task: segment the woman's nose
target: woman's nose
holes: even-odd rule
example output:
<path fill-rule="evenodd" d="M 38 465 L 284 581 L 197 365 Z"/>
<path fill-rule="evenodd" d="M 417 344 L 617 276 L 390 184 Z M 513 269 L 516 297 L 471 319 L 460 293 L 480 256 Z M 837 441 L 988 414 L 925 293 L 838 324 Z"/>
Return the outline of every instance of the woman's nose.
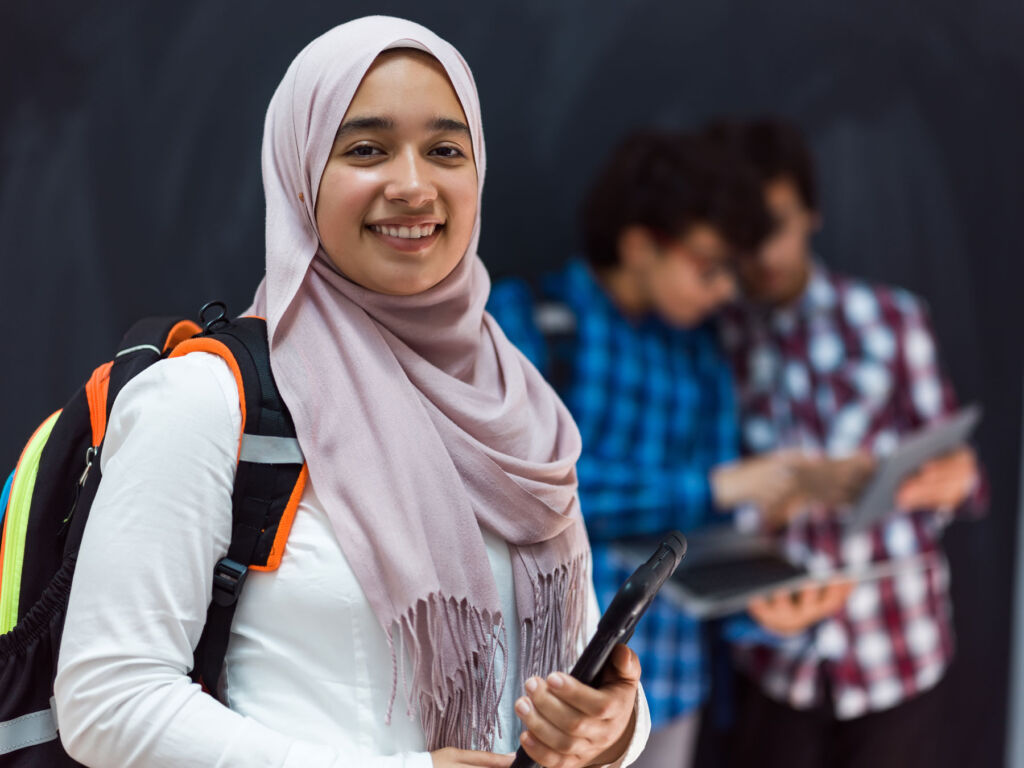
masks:
<path fill-rule="evenodd" d="M 437 198 L 437 190 L 430 176 L 429 163 L 411 149 L 400 154 L 393 163 L 393 173 L 385 190 L 385 196 L 389 201 L 402 202 L 412 208 L 420 208 Z"/>

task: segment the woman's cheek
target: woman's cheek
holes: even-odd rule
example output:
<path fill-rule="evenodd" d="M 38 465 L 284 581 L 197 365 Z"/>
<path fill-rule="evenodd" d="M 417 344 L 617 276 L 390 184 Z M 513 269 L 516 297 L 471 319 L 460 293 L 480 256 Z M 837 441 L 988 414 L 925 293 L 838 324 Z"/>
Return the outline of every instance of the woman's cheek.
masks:
<path fill-rule="evenodd" d="M 478 194 L 475 171 L 470 180 L 460 186 L 456 196 L 457 206 L 453 214 L 458 217 L 458 239 L 463 251 L 468 248 L 477 212 Z"/>
<path fill-rule="evenodd" d="M 380 185 L 378 174 L 366 169 L 360 170 L 347 168 L 342 165 L 329 164 L 322 178 L 319 194 L 318 209 L 322 206 L 338 224 L 338 218 L 349 219 L 347 223 L 360 226 Z"/>

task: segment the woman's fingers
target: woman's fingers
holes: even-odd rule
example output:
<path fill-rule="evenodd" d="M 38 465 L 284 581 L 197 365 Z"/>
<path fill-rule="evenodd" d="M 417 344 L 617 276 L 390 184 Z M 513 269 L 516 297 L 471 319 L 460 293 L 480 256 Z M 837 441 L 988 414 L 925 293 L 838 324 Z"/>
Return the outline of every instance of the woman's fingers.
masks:
<path fill-rule="evenodd" d="M 545 681 L 551 693 L 566 704 L 591 717 L 602 719 L 611 716 L 614 701 L 608 692 L 588 686 L 565 673 L 556 672 L 549 675 Z"/>
<path fill-rule="evenodd" d="M 637 655 L 632 649 L 621 643 L 615 646 L 610 657 L 611 665 L 605 667 L 605 675 L 602 681 L 602 686 L 617 680 L 625 682 L 639 684 L 642 669 Z"/>
<path fill-rule="evenodd" d="M 500 754 L 487 752 L 471 751 L 462 751 L 464 754 L 465 765 L 477 768 L 508 768 L 514 760 L 515 754 Z"/>
<path fill-rule="evenodd" d="M 528 731 L 520 735 L 520 742 L 523 748 L 534 761 L 545 768 L 562 768 L 569 765 L 582 764 L 574 756 L 561 753 L 549 747 L 541 742 Z"/>
<path fill-rule="evenodd" d="M 433 768 L 509 768 L 513 762 L 514 754 L 500 754 L 451 748 L 445 748 L 431 753 Z"/>
<path fill-rule="evenodd" d="M 563 673 L 554 673 L 546 679 L 535 677 L 526 682 L 527 695 L 516 701 L 516 711 L 526 728 L 520 742 L 529 755 L 540 764 L 546 766 L 576 766 L 588 764 L 594 758 L 614 749 L 632 715 L 640 673 L 640 662 L 632 651 L 624 646 L 614 649 L 599 689 L 588 686 Z"/>
<path fill-rule="evenodd" d="M 547 714 L 554 711 L 550 701 L 545 700 L 546 711 L 541 711 L 532 698 L 525 695 L 516 702 L 516 712 L 522 721 L 529 736 L 543 747 L 564 755 L 574 754 L 585 751 L 587 739 L 573 733 L 552 721 Z M 573 725 L 573 731 L 579 732 L 587 729 L 587 721 L 592 720 L 581 713 Z M 547 698 L 538 689 L 537 693 L 541 699 Z"/>
<path fill-rule="evenodd" d="M 558 729 L 561 733 L 573 738 L 589 739 L 594 734 L 595 726 L 599 721 L 570 705 L 553 694 L 547 682 L 539 678 L 532 678 L 526 683 L 527 697 L 535 710 L 532 716 L 541 718 L 548 725 Z M 537 737 L 550 746 L 559 747 L 562 745 L 545 737 L 543 731 L 537 731 Z M 519 702 L 517 706 L 517 712 L 529 729 L 534 730 L 531 721 L 520 711 Z"/>

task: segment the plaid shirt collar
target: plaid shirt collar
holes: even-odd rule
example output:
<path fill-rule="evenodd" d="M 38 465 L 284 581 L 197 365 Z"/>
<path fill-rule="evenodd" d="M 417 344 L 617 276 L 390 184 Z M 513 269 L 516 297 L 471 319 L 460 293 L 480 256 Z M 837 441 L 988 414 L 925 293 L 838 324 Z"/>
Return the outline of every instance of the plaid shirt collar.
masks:
<path fill-rule="evenodd" d="M 785 306 L 778 306 L 739 300 L 733 307 L 734 311 L 755 318 L 762 323 L 770 326 L 778 334 L 784 336 L 791 334 L 800 326 L 800 320 L 829 314 L 835 311 L 838 298 L 834 285 L 836 278 L 820 259 L 812 257 L 807 283 L 803 291 L 795 301 Z"/>

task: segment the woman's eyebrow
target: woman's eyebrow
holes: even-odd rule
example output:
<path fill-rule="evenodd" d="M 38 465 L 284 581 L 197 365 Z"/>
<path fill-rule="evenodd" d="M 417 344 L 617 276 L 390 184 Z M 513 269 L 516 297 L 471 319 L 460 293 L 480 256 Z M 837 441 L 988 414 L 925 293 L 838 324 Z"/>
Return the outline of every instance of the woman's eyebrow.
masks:
<path fill-rule="evenodd" d="M 335 141 L 349 134 L 362 131 L 383 130 L 393 130 L 396 126 L 395 121 L 389 117 L 377 116 L 354 117 L 342 123 L 336 134 Z M 453 118 L 439 117 L 430 121 L 427 125 L 427 129 L 433 132 L 458 132 L 470 135 L 470 128 L 461 121 Z"/>
<path fill-rule="evenodd" d="M 433 131 L 442 132 L 456 132 L 465 133 L 468 137 L 470 134 L 470 129 L 466 124 L 459 120 L 451 118 L 440 117 L 435 119 L 428 124 L 428 128 Z"/>
<path fill-rule="evenodd" d="M 336 135 L 336 139 L 340 138 L 350 133 L 368 130 L 390 130 L 394 128 L 395 124 L 393 120 L 386 117 L 369 116 L 367 117 L 358 117 L 345 121 L 339 128 Z"/>

